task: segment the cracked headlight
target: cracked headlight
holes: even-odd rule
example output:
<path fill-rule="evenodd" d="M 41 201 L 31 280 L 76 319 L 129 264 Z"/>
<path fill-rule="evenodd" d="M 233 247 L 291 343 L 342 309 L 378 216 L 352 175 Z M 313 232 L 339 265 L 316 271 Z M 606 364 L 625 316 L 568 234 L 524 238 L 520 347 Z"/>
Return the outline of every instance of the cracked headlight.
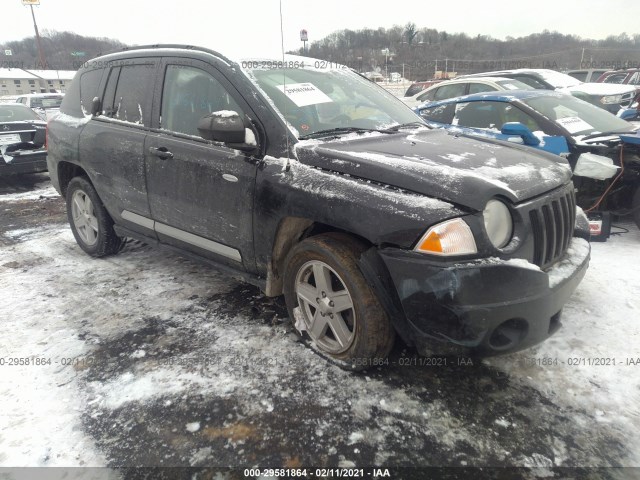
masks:
<path fill-rule="evenodd" d="M 498 200 L 492 199 L 487 204 L 483 212 L 485 230 L 492 244 L 497 248 L 501 248 L 508 244 L 512 237 L 513 231 L 513 221 L 508 207 L 502 202 Z"/>

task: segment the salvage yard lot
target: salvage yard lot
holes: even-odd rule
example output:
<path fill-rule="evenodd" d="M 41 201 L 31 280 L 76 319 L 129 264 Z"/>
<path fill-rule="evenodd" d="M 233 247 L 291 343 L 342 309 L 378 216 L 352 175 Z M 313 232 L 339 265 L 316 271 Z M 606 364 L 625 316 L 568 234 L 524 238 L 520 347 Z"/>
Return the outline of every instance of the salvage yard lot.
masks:
<path fill-rule="evenodd" d="M 607 243 L 593 243 L 591 268 L 564 310 L 562 329 L 546 342 L 525 352 L 482 360 L 460 357 L 426 359 L 400 344 L 392 353 L 389 365 L 362 373 L 346 372 L 326 362 L 295 335 L 281 299 L 267 299 L 256 289 L 195 262 L 131 241 L 118 256 L 92 260 L 76 244 L 66 222 L 64 202 L 51 187 L 46 174 L 0 181 L 0 466 L 346 466 L 492 466 L 567 467 L 640 466 L 640 254 L 640 233 L 631 222 L 621 222 L 629 233 L 612 237 Z"/>

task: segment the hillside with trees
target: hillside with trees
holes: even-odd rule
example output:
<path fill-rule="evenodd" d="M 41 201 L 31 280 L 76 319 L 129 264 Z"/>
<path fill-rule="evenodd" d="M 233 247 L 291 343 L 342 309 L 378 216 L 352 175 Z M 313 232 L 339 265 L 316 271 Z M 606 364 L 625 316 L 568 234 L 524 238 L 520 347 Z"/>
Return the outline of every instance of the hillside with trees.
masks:
<path fill-rule="evenodd" d="M 25 38 L 21 40 L 6 42 L 0 46 L 0 59 L 4 66 L 15 66 L 20 68 L 31 69 L 77 70 L 82 63 L 97 56 L 125 47 L 126 45 L 116 40 L 104 38 L 87 37 L 70 32 L 45 31 L 41 33 L 41 42 L 44 55 L 44 66 L 40 61 L 35 36 Z M 6 55 L 5 50 L 10 50 L 12 55 Z"/>
<path fill-rule="evenodd" d="M 466 73 L 513 68 L 550 68 L 558 71 L 582 68 L 620 68 L 640 65 L 640 34 L 629 35 L 624 33 L 601 40 L 593 40 L 546 30 L 542 32 L 516 38 L 510 37 L 500 40 L 487 35 L 470 36 L 464 33 L 451 33 L 430 28 L 419 28 L 411 22 L 403 26 L 386 28 L 337 31 L 318 41 L 312 42 L 307 49 L 307 56 L 344 64 L 362 72 L 373 71 L 384 73 L 398 72 L 413 80 L 433 78 L 436 71 Z M 301 49 L 291 53 L 303 54 Z"/>

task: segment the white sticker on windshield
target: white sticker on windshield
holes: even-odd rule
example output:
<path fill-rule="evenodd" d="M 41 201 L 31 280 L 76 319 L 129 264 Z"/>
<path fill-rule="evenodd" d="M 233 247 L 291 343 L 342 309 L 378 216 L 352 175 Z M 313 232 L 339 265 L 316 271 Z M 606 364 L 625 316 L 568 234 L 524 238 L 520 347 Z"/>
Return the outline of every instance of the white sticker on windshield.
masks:
<path fill-rule="evenodd" d="M 568 132 L 572 134 L 588 130 L 593 130 L 592 126 L 581 118 L 573 116 L 574 117 L 570 117 L 560 118 L 555 121 L 565 128 Z"/>
<path fill-rule="evenodd" d="M 297 84 L 278 85 L 277 88 L 290 98 L 297 106 L 301 107 L 318 104 L 332 102 L 332 99 L 314 85 L 310 83 L 299 83 Z"/>

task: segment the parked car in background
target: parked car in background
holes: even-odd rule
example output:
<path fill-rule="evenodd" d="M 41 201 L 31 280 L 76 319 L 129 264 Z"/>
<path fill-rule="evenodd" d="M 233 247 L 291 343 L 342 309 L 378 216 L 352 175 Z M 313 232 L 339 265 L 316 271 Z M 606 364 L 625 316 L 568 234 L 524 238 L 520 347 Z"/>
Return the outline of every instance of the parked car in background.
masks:
<path fill-rule="evenodd" d="M 303 57 L 249 60 L 237 63 L 210 49 L 158 45 L 128 49 L 87 63 L 77 73 L 62 104 L 61 113 L 49 122 L 49 162 L 52 185 L 66 198 L 70 225 L 79 247 L 94 257 L 118 253 L 124 237 L 131 237 L 199 259 L 260 287 L 268 296 L 284 295 L 290 317 L 298 331 L 309 335 L 319 353 L 344 367 L 359 369 L 384 364 L 397 334 L 424 354 L 452 344 L 490 355 L 519 350 L 546 339 L 560 327 L 560 311 L 586 272 L 590 251 L 586 218 L 576 211 L 571 173 L 564 159 L 523 147 L 471 138 L 455 139 L 441 130 L 427 128 L 420 118 L 386 90 L 341 66 Z M 556 240 L 549 248 L 545 241 L 552 236 Z"/>
<path fill-rule="evenodd" d="M 404 95 L 406 97 L 413 96 L 425 89 L 442 81 L 438 79 L 434 79 L 432 80 L 415 82 L 409 86 Z"/>
<path fill-rule="evenodd" d="M 18 96 L 16 95 L 2 95 L 4 96 L 0 96 L 0 104 L 5 103 L 15 103 L 16 100 Z"/>
<path fill-rule="evenodd" d="M 621 135 L 633 136 L 638 131 L 637 127 L 601 109 L 568 94 L 543 90 L 529 90 L 486 94 L 479 94 L 432 103 L 416 108 L 417 112 L 431 125 L 448 129 L 455 132 L 519 142 L 529 146 L 565 156 L 574 171 L 578 205 L 585 209 L 621 213 L 634 212 L 634 218 L 640 229 L 640 147 L 621 139 Z"/>
<path fill-rule="evenodd" d="M 0 176 L 41 172 L 47 170 L 46 155 L 46 123 L 31 109 L 22 104 L 0 104 Z"/>
<path fill-rule="evenodd" d="M 614 85 L 594 83 L 584 83 L 571 76 L 548 69 L 518 69 L 493 72 L 487 72 L 463 76 L 458 78 L 482 77 L 487 76 L 501 76 L 519 80 L 537 89 L 557 90 L 577 97 L 615 114 L 619 112 L 621 108 L 628 108 L 633 102 L 636 94 L 634 88 L 626 85 Z"/>
<path fill-rule="evenodd" d="M 601 75 L 607 71 L 607 69 L 582 69 L 580 70 L 571 70 L 564 73 L 580 81 L 585 83 L 596 82 Z"/>
<path fill-rule="evenodd" d="M 436 101 L 471 94 L 483 92 L 525 89 L 533 89 L 529 85 L 514 79 L 499 77 L 481 77 L 483 78 L 445 80 L 422 91 L 410 97 L 406 96 L 400 99 L 410 107 L 414 107 L 430 101 Z"/>
<path fill-rule="evenodd" d="M 29 94 L 16 96 L 16 103 L 20 103 L 32 109 L 44 120 L 48 120 L 53 115 L 58 112 L 63 98 L 64 98 L 64 94 L 41 93 L 39 94 Z"/>

